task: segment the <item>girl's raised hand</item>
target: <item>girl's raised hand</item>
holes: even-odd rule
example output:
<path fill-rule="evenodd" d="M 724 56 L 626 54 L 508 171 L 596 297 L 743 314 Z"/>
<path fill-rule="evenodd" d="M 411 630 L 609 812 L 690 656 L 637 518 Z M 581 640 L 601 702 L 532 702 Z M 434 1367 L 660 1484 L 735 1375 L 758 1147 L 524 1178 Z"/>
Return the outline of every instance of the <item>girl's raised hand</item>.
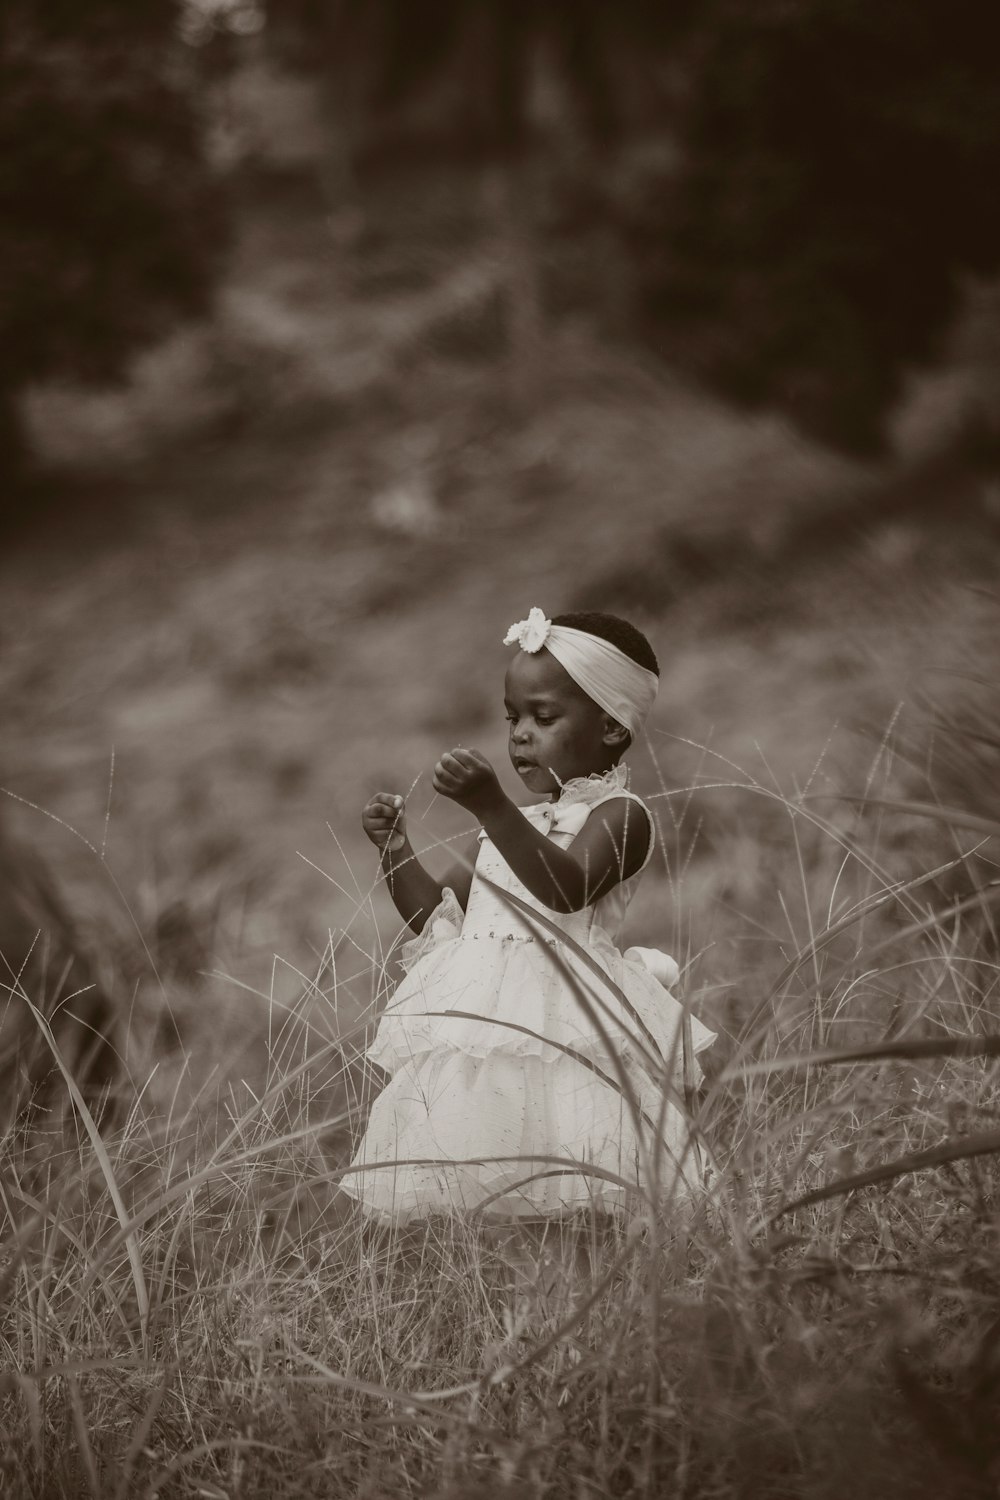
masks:
<path fill-rule="evenodd" d="M 492 765 L 480 751 L 458 747 L 444 754 L 433 769 L 433 785 L 437 792 L 454 800 L 480 818 L 491 807 L 503 799 L 504 794 Z"/>
<path fill-rule="evenodd" d="M 362 824 L 367 837 L 383 852 L 387 847 L 391 853 L 403 847 L 406 841 L 405 816 L 405 801 L 399 794 L 377 793 L 366 804 L 362 813 Z"/>

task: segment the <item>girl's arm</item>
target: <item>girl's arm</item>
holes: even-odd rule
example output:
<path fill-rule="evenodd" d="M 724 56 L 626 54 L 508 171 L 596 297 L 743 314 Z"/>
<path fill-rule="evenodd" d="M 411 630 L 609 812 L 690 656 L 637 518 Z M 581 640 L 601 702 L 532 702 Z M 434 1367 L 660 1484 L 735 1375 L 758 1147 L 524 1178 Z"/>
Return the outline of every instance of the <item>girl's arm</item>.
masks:
<path fill-rule="evenodd" d="M 438 882 L 421 865 L 406 834 L 404 799 L 397 794 L 378 793 L 369 800 L 362 813 L 362 823 L 367 835 L 380 851 L 380 865 L 397 911 L 414 932 L 420 933 L 428 917 L 441 901 L 444 886 L 451 886 L 464 910 L 467 903 L 475 855 L 462 859 L 448 871 L 443 882 Z"/>
<path fill-rule="evenodd" d="M 460 749 L 445 755 L 434 770 L 434 787 L 474 813 L 517 877 L 538 900 L 558 914 L 582 910 L 642 867 L 652 835 L 648 820 L 631 798 L 613 798 L 598 807 L 568 849 L 561 849 L 530 823 L 504 793 L 489 762 L 476 751 Z"/>
<path fill-rule="evenodd" d="M 428 917 L 441 901 L 443 893 L 442 886 L 421 866 L 407 837 L 399 847 L 392 850 L 387 842 L 381 852 L 380 865 L 396 908 L 404 922 L 416 933 L 421 932 Z"/>
<path fill-rule="evenodd" d="M 415 933 L 421 932 L 427 919 L 443 898 L 444 889 L 450 886 L 463 910 L 467 907 L 476 852 L 474 845 L 467 850 L 468 857 L 450 867 L 441 881 L 437 881 L 423 868 L 407 838 L 399 848 L 391 851 L 388 844 L 383 848 L 380 862 L 391 896 L 399 914 Z"/>

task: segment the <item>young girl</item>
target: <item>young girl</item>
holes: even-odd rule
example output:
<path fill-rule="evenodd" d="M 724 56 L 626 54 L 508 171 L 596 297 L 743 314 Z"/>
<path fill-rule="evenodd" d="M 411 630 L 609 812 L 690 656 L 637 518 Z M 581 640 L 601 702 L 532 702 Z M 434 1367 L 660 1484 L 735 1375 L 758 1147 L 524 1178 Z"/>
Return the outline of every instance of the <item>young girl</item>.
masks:
<path fill-rule="evenodd" d="M 665 987 L 678 973 L 673 960 L 654 950 L 615 947 L 629 901 L 654 849 L 654 825 L 648 809 L 630 790 L 621 758 L 634 741 L 656 696 L 659 665 L 645 636 L 625 621 L 606 614 L 564 614 L 549 620 L 535 607 L 504 639 L 520 648 L 507 667 L 505 700 L 511 764 L 526 790 L 543 800 L 521 809 L 506 795 L 490 762 L 476 750 L 456 747 L 434 769 L 433 787 L 468 810 L 482 824 L 470 856 L 437 881 L 417 860 L 406 835 L 403 798 L 379 792 L 365 806 L 362 826 L 381 852 L 381 866 L 399 914 L 420 937 L 402 950 L 407 972 L 381 1020 L 368 1057 L 391 1076 L 375 1105 L 343 1186 L 373 1216 L 398 1222 L 437 1211 L 479 1209 L 493 1217 L 548 1218 L 588 1207 L 609 1212 L 624 1206 L 630 1189 L 598 1172 L 605 1171 L 636 1189 L 653 1159 L 666 1183 L 692 1170 L 683 1119 L 675 1104 L 680 1077 L 682 1008 Z M 714 1035 L 692 1020 L 694 1052 L 708 1046 Z M 561 934 L 585 950 L 585 961 Z"/>

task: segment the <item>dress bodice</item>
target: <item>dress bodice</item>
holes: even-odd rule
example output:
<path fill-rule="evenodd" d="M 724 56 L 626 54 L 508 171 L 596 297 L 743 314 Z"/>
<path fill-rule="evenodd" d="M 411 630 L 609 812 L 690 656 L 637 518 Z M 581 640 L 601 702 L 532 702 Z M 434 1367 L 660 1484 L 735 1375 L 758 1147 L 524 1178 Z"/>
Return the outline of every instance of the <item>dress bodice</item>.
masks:
<path fill-rule="evenodd" d="M 583 828 L 595 807 L 608 800 L 625 797 L 634 807 L 637 816 L 650 822 L 650 845 L 641 869 L 583 910 L 566 914 L 554 913 L 527 890 L 484 831 L 480 835 L 480 848 L 462 928 L 462 938 L 501 937 L 510 940 L 556 941 L 538 924 L 531 923 L 518 908 L 503 899 L 509 892 L 556 924 L 565 935 L 583 945 L 608 941 L 617 943 L 629 904 L 642 873 L 653 852 L 655 834 L 650 813 L 643 802 L 627 789 L 627 771 L 621 765 L 602 776 L 580 778 L 565 784 L 558 800 L 522 808 L 524 816 L 559 847 L 567 848 Z"/>

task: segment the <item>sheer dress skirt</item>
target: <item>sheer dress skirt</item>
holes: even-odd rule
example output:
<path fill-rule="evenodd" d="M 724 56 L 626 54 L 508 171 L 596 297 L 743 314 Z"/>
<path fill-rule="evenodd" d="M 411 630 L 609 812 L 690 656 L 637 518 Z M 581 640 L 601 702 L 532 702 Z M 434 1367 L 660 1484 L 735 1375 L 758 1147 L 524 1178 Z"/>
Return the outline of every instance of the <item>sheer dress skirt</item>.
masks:
<path fill-rule="evenodd" d="M 391 1076 L 374 1104 L 343 1187 L 373 1217 L 400 1222 L 434 1213 L 479 1211 L 494 1218 L 560 1216 L 589 1207 L 605 1213 L 631 1209 L 639 1186 L 685 1195 L 693 1184 L 694 1166 L 681 1096 L 682 1007 L 638 956 L 651 950 L 620 951 L 597 929 L 590 932 L 586 950 L 621 994 L 599 980 L 572 948 L 548 937 L 457 930 L 461 912 L 435 916 L 425 942 L 380 1022 L 367 1058 Z M 713 1034 L 692 1018 L 693 1052 L 711 1044 Z"/>

